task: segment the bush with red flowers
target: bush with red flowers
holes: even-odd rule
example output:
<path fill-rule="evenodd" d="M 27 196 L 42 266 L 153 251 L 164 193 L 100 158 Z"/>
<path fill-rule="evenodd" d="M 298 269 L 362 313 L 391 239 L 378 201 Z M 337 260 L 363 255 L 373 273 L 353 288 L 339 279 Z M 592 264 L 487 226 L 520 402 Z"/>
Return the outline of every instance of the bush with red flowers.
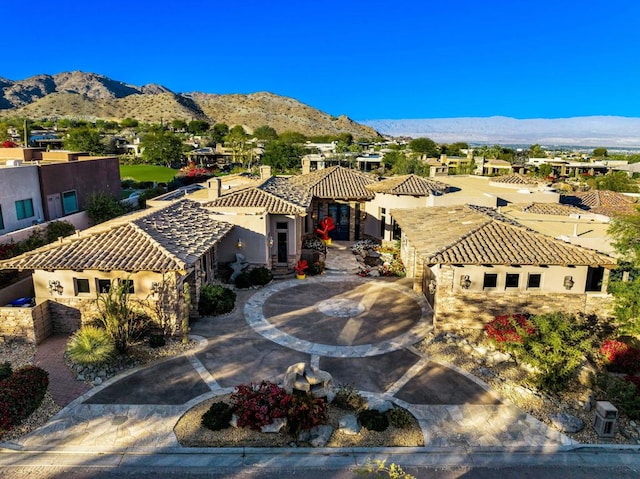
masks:
<path fill-rule="evenodd" d="M 34 366 L 27 366 L 16 370 L 10 377 L 0 381 L 0 437 L 1 431 L 10 429 L 21 422 L 34 412 L 40 405 L 46 392 L 48 385 L 48 373 L 42 369 Z"/>
<path fill-rule="evenodd" d="M 264 381 L 258 384 L 239 385 L 231 396 L 232 406 L 237 418 L 237 424 L 241 427 L 248 427 L 255 430 L 260 430 L 262 426 L 268 425 L 273 423 L 275 419 L 282 418 L 286 418 L 292 400 L 292 396 L 288 395 L 284 389 L 273 383 Z"/>
<path fill-rule="evenodd" d="M 614 340 L 605 340 L 599 350 L 604 359 L 607 370 L 614 372 L 633 374 L 640 370 L 640 349 L 630 346 L 622 341 Z"/>
<path fill-rule="evenodd" d="M 522 314 L 515 314 L 511 315 L 504 315 L 498 316 L 492 321 L 485 326 L 485 330 L 489 339 L 500 348 L 508 349 L 510 345 L 523 343 L 523 336 L 535 333 L 535 328 L 526 315 Z"/>

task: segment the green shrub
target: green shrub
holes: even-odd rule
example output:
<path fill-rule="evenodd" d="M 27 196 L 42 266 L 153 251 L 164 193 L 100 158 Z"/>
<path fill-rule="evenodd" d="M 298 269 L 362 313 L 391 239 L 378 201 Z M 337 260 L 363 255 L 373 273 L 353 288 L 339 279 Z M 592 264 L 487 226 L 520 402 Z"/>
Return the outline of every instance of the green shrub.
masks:
<path fill-rule="evenodd" d="M 53 221 L 47 224 L 45 235 L 46 243 L 50 243 L 56 241 L 60 237 L 65 237 L 70 235 L 75 232 L 75 226 L 67 221 Z"/>
<path fill-rule="evenodd" d="M 154 333 L 149 336 L 149 346 L 152 348 L 156 348 L 164 346 L 166 343 L 164 335 L 159 333 Z"/>
<path fill-rule="evenodd" d="M 369 430 L 381 432 L 386 430 L 389 426 L 389 421 L 385 415 L 379 411 L 374 409 L 369 410 L 364 410 L 357 414 L 358 420 L 361 425 L 365 428 Z"/>
<path fill-rule="evenodd" d="M 242 272 L 236 277 L 235 282 L 235 286 L 240 289 L 245 289 L 249 288 L 253 285 L 252 284 L 249 273 L 246 272 Z"/>
<path fill-rule="evenodd" d="M 388 417 L 390 422 L 394 427 L 401 428 L 407 428 L 413 425 L 414 419 L 412 415 L 406 410 L 402 408 L 393 408 L 387 412 Z"/>
<path fill-rule="evenodd" d="M 205 285 L 201 288 L 198 309 L 199 313 L 204 316 L 225 314 L 232 311 L 235 305 L 236 297 L 236 293 L 228 288 L 218 285 Z"/>
<path fill-rule="evenodd" d="M 509 342 L 510 346 L 509 350 L 516 360 L 533 366 L 536 371 L 529 377 L 529 382 L 536 387 L 556 392 L 566 388 L 578 367 L 582 364 L 586 354 L 591 350 L 590 332 L 581 326 L 574 317 L 560 313 L 549 313 L 530 317 L 527 322 L 526 326 L 519 327 L 517 332 L 518 340 Z"/>
<path fill-rule="evenodd" d="M 357 389 L 353 385 L 347 384 L 340 384 L 333 402 L 337 406 L 343 409 L 357 411 L 363 408 L 367 401 L 362 397 Z"/>
<path fill-rule="evenodd" d="M 619 408 L 631 419 L 637 420 L 640 419 L 640 389 L 634 383 L 605 373 L 601 373 L 596 376 L 596 387 L 602 392 L 602 396 Z"/>
<path fill-rule="evenodd" d="M 231 406 L 223 402 L 214 402 L 210 407 L 203 415 L 201 421 L 202 426 L 213 431 L 221 430 L 229 427 L 233 412 L 233 410 Z"/>
<path fill-rule="evenodd" d="M 249 273 L 250 280 L 251 284 L 258 286 L 263 286 L 267 284 L 272 280 L 273 276 L 272 272 L 268 268 L 264 267 L 258 267 L 252 269 Z"/>
<path fill-rule="evenodd" d="M 317 261 L 310 264 L 307 271 L 307 274 L 311 276 L 319 275 L 320 274 L 324 271 L 325 267 L 325 263 L 321 261 Z"/>
<path fill-rule="evenodd" d="M 0 365 L 0 381 L 1 381 L 11 376 L 13 371 L 10 362 L 7 361 L 1 364 Z"/>
<path fill-rule="evenodd" d="M 0 382 L 0 431 L 9 429 L 18 424 L 29 416 L 39 407 L 46 392 L 49 383 L 48 378 L 48 373 L 42 369 L 34 366 L 26 366 L 15 371 L 11 376 Z"/>
<path fill-rule="evenodd" d="M 115 344 L 113 339 L 105 329 L 92 326 L 84 326 L 72 336 L 67 346 L 66 351 L 70 359 L 77 364 L 85 365 L 102 363 L 110 359 L 115 352 Z"/>

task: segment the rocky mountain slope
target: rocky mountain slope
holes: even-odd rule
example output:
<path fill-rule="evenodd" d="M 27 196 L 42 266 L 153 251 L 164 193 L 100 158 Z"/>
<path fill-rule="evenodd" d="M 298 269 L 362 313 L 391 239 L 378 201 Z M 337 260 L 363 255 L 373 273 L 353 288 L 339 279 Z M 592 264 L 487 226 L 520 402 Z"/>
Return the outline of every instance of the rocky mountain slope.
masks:
<path fill-rule="evenodd" d="M 249 94 L 232 94 L 220 95 L 197 92 L 189 93 L 176 93 L 161 85 L 151 84 L 138 87 L 111 79 L 102 75 L 76 71 L 50 75 L 39 75 L 17 81 L 0 78 L 0 116 L 25 116 L 31 118 L 70 118 L 119 120 L 129 117 L 148 122 L 201 119 L 214 123 L 241 124 L 251 129 L 267 124 L 280 132 L 288 130 L 310 135 L 333 135 L 350 132 L 355 138 L 379 136 L 374 129 L 357 123 L 345 116 L 335 117 L 304 104 L 294 99 L 265 92 Z"/>

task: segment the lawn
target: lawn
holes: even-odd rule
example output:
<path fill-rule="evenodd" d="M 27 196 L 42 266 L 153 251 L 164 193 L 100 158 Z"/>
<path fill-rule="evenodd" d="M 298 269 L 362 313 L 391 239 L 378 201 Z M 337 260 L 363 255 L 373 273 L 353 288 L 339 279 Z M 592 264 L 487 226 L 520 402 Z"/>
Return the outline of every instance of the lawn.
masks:
<path fill-rule="evenodd" d="M 120 165 L 120 175 L 121 179 L 132 178 L 139 182 L 147 181 L 162 182 L 169 182 L 177 174 L 179 170 L 172 169 L 167 167 L 141 164 L 142 165 Z"/>

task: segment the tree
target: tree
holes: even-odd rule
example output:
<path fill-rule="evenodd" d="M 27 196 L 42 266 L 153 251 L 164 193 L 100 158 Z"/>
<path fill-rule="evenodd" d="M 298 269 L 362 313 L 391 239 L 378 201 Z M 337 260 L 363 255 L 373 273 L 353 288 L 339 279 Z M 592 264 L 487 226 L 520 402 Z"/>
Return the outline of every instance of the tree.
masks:
<path fill-rule="evenodd" d="M 553 168 L 550 164 L 544 163 L 538 167 L 537 175 L 540 177 L 545 178 L 546 178 L 553 174 Z"/>
<path fill-rule="evenodd" d="M 608 152 L 606 148 L 600 147 L 599 148 L 595 148 L 593 151 L 593 156 L 596 157 L 604 157 L 608 156 Z"/>
<path fill-rule="evenodd" d="M 91 221 L 95 225 L 114 218 L 129 212 L 131 208 L 121 203 L 120 200 L 104 192 L 92 193 L 88 198 L 85 207 L 85 209 Z"/>
<path fill-rule="evenodd" d="M 307 137 L 303 134 L 298 132 L 292 131 L 285 131 L 279 134 L 279 140 L 289 143 L 304 143 L 307 141 Z"/>
<path fill-rule="evenodd" d="M 156 130 L 148 133 L 141 139 L 142 155 L 144 162 L 151 164 L 163 164 L 169 167 L 173 164 L 179 162 L 182 157 L 182 140 L 175 134 L 168 131 Z"/>
<path fill-rule="evenodd" d="M 97 129 L 86 127 L 71 128 L 64 138 L 63 143 L 66 150 L 83 152 L 87 152 L 93 155 L 103 154 L 105 151 L 105 145 L 100 134 Z"/>
<path fill-rule="evenodd" d="M 279 137 L 275 129 L 267 125 L 263 125 L 256 128 L 253 133 L 254 137 L 261 140 L 275 140 Z"/>
<path fill-rule="evenodd" d="M 187 124 L 184 120 L 178 119 L 173 119 L 171 123 L 171 127 L 174 131 L 177 130 L 186 130 L 187 128 Z"/>
<path fill-rule="evenodd" d="M 234 163 L 240 163 L 245 168 L 249 168 L 253 158 L 252 146 L 247 141 L 248 137 L 242 125 L 236 125 L 230 130 L 229 134 L 225 137 L 225 145 L 231 149 Z"/>
<path fill-rule="evenodd" d="M 139 124 L 138 120 L 131 118 L 125 118 L 120 122 L 120 126 L 123 128 L 134 128 L 138 126 Z"/>
<path fill-rule="evenodd" d="M 227 124 L 223 123 L 215 123 L 210 131 L 210 137 L 209 135 L 210 142 L 210 146 L 215 146 L 223 143 L 225 138 L 229 133 L 229 128 Z"/>
<path fill-rule="evenodd" d="M 462 156 L 465 154 L 461 150 L 469 148 L 468 143 L 464 142 L 456 142 L 449 145 L 443 145 L 440 147 L 441 153 L 446 154 L 450 156 Z"/>
<path fill-rule="evenodd" d="M 591 178 L 586 182 L 591 188 L 599 190 L 606 190 L 620 192 L 637 193 L 639 189 L 636 181 L 631 178 L 624 172 L 620 171 L 621 172 L 611 172 L 603 176 L 599 176 Z"/>
<path fill-rule="evenodd" d="M 190 134 L 198 135 L 204 133 L 210 129 L 210 125 L 207 121 L 201 120 L 193 120 L 189 122 L 187 128 Z"/>
<path fill-rule="evenodd" d="M 304 148 L 300 145 L 284 142 L 280 140 L 270 141 L 265 147 L 265 150 L 262 159 L 263 164 L 272 166 L 275 169 L 281 172 L 285 172 L 292 169 L 300 167 L 301 159 L 305 152 Z"/>
<path fill-rule="evenodd" d="M 546 152 L 539 144 L 535 144 L 530 146 L 529 153 L 529 158 L 546 158 Z"/>
<path fill-rule="evenodd" d="M 424 137 L 411 140 L 409 144 L 409 149 L 414 152 L 420 154 L 426 155 L 429 157 L 435 157 L 439 156 L 439 150 L 437 145 L 434 141 L 429 138 Z"/>

